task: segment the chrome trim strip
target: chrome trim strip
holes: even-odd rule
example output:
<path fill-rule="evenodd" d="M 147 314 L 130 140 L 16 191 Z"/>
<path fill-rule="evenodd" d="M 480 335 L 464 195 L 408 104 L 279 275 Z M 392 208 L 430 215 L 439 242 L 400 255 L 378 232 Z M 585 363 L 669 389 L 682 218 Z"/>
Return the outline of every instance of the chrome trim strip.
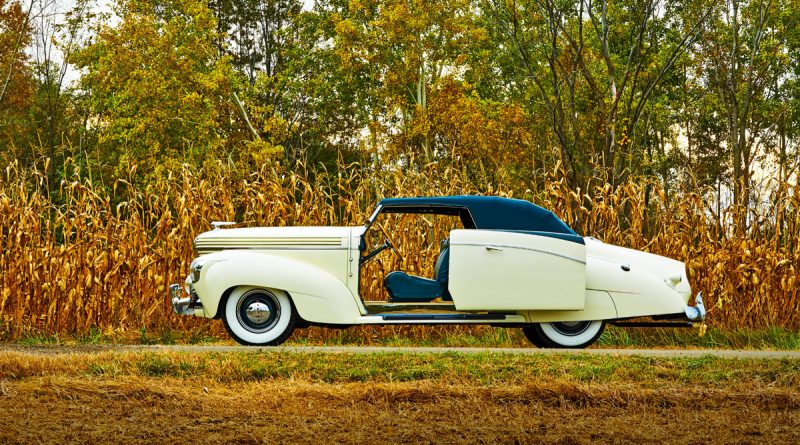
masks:
<path fill-rule="evenodd" d="M 406 321 L 464 321 L 468 320 L 483 321 L 499 321 L 506 320 L 507 314 L 499 314 L 483 313 L 479 314 L 469 313 L 441 314 L 398 313 L 392 313 L 390 314 L 381 314 L 382 318 L 387 321 L 393 321 L 397 320 Z"/>
<path fill-rule="evenodd" d="M 506 248 L 526 250 L 555 256 L 586 265 L 586 261 L 566 255 L 560 253 L 545 249 L 513 245 L 492 243 L 492 244 L 462 243 L 451 243 L 451 246 L 457 245 L 458 246 L 464 246 L 481 247 L 486 248 L 488 252 L 491 250 L 496 251 L 500 248 Z"/>
<path fill-rule="evenodd" d="M 320 250 L 331 251 L 348 250 L 347 247 L 317 246 L 300 247 L 296 246 L 202 246 L 197 249 L 198 254 L 203 254 L 226 250 L 242 250 L 265 251 L 272 251 L 276 250 L 287 251 L 313 251 Z"/>
<path fill-rule="evenodd" d="M 409 302 L 405 303 L 385 301 L 365 301 L 364 305 L 368 312 L 368 315 L 382 315 L 401 313 L 408 315 L 418 316 L 423 315 L 482 315 L 503 316 L 514 315 L 514 311 L 474 310 L 457 310 L 454 302 L 437 302 L 433 303 L 415 302 Z"/>
<path fill-rule="evenodd" d="M 245 246 L 257 245 L 276 246 L 331 246 L 344 247 L 340 239 L 335 242 L 308 241 L 294 242 L 287 242 L 283 241 L 279 242 L 273 241 L 251 240 L 214 240 L 212 241 L 205 241 L 196 243 L 194 244 L 200 247 L 208 245 L 222 245 Z"/>
<path fill-rule="evenodd" d="M 293 237 L 287 236 L 237 236 L 233 237 L 221 236 L 204 236 L 199 240 L 200 242 L 207 241 L 253 241 L 276 242 L 326 242 L 341 243 L 344 236 L 340 237 L 322 236 L 324 237 L 314 236 L 297 236 Z"/>
<path fill-rule="evenodd" d="M 232 226 L 237 224 L 237 222 L 227 221 L 213 221 L 211 222 L 212 230 L 218 230 L 223 227 Z"/>
<path fill-rule="evenodd" d="M 505 319 L 485 320 L 467 319 L 455 320 L 457 319 L 435 320 L 428 319 L 424 320 L 400 320 L 384 319 L 381 315 L 369 314 L 358 319 L 354 324 L 367 325 L 375 324 L 386 325 L 390 324 L 405 325 L 444 325 L 451 324 L 455 325 L 466 324 L 484 325 L 495 324 L 521 324 L 526 323 L 525 317 L 517 314 L 507 314 Z"/>
<path fill-rule="evenodd" d="M 295 238 L 277 237 L 206 237 L 199 239 L 195 239 L 193 246 L 195 251 L 201 254 L 224 250 L 246 249 L 251 250 L 348 250 L 348 244 L 345 238 L 333 237 L 299 237 Z"/>
<path fill-rule="evenodd" d="M 368 219 L 366 224 L 365 225 L 367 229 L 368 229 L 377 217 L 381 212 L 383 208 L 383 206 L 379 204 Z"/>
<path fill-rule="evenodd" d="M 221 245 L 232 246 L 274 246 L 316 246 L 321 246 L 344 247 L 341 242 L 333 243 L 317 243 L 313 242 L 295 243 L 280 243 L 270 242 L 248 241 L 235 242 L 217 241 L 213 241 L 215 242 L 199 243 L 195 244 L 199 247 L 208 246 L 217 246 Z"/>

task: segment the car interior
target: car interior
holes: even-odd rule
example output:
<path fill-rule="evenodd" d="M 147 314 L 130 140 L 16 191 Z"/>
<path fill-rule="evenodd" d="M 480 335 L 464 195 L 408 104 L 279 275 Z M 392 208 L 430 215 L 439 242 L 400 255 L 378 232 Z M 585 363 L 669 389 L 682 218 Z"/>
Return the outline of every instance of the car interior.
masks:
<path fill-rule="evenodd" d="M 387 268 L 391 269 L 383 277 L 383 287 L 388 294 L 390 303 L 419 303 L 440 302 L 452 304 L 452 298 L 448 289 L 450 248 L 449 237 L 440 240 L 432 277 L 421 276 L 401 269 L 403 261 L 386 261 L 380 263 L 381 272 Z M 443 208 L 435 209 L 399 208 L 397 209 L 384 209 L 381 215 L 376 215 L 376 219 L 380 217 L 395 216 L 384 223 L 379 222 L 370 225 L 371 237 L 382 236 L 384 241 L 372 251 L 361 256 L 361 267 L 385 250 L 392 250 L 399 258 L 403 256 L 392 239 L 411 218 L 425 217 L 424 223 L 430 227 L 430 237 L 449 235 L 450 230 L 458 228 L 475 228 L 469 216 L 461 209 Z M 435 244 L 426 246 L 405 245 L 409 242 L 403 239 L 404 254 L 411 256 L 416 255 L 425 248 L 435 249 Z M 362 251 L 366 251 L 365 240 L 369 234 L 362 237 Z"/>
<path fill-rule="evenodd" d="M 433 279 L 412 275 L 402 271 L 392 271 L 384 277 L 384 284 L 393 302 L 429 302 L 441 297 L 442 301 L 453 301 L 447 288 L 449 276 L 449 237 L 441 242 L 440 252 L 437 260 Z"/>

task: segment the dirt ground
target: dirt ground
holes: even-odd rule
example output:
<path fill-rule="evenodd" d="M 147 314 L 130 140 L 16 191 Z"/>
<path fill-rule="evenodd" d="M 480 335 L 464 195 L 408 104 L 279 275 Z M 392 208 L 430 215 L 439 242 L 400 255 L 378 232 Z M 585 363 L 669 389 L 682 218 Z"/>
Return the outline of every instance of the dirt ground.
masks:
<path fill-rule="evenodd" d="M 710 390 L 691 385 L 645 390 L 635 384 L 583 385 L 550 385 L 546 383 L 506 387 L 459 387 L 433 382 L 323 384 L 300 382 L 264 382 L 219 384 L 168 378 L 35 377 L 0 384 L 0 443 L 403 443 L 618 443 L 800 443 L 800 393 L 795 389 L 736 386 L 727 390 Z"/>
<path fill-rule="evenodd" d="M 61 353 L 35 348 L 8 348 L 0 353 L 0 444 L 124 443 L 128 444 L 173 443 L 559 443 L 800 444 L 800 360 L 791 357 L 778 359 L 682 358 L 557 354 L 360 354 L 305 352 L 242 353 L 237 351 L 114 352 L 104 348 L 88 351 L 57 348 Z"/>

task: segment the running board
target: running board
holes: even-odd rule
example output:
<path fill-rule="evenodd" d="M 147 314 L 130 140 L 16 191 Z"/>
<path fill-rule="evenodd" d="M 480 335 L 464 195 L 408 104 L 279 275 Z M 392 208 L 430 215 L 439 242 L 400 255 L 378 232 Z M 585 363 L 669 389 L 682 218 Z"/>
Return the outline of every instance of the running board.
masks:
<path fill-rule="evenodd" d="M 458 313 L 453 302 L 419 303 L 376 301 L 366 301 L 364 304 L 368 314 L 372 315 L 392 312 L 413 313 Z"/>
<path fill-rule="evenodd" d="M 615 326 L 622 327 L 634 327 L 657 328 L 689 328 L 693 327 L 693 323 L 688 321 L 684 322 L 648 322 L 644 321 L 640 322 L 632 321 L 634 322 L 618 321 L 611 321 L 610 324 Z"/>
<path fill-rule="evenodd" d="M 393 321 L 455 321 L 470 320 L 495 321 L 506 320 L 507 316 L 503 314 L 381 314 L 382 320 Z"/>

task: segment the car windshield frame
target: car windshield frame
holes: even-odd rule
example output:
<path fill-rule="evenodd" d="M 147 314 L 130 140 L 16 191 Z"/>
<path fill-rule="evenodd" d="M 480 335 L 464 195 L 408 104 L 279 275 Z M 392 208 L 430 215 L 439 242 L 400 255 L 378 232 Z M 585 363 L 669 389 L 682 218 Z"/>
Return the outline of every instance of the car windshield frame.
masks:
<path fill-rule="evenodd" d="M 473 216 L 469 208 L 465 206 L 451 205 L 415 205 L 387 206 L 379 204 L 365 225 L 364 234 L 382 213 L 417 214 L 423 214 L 459 216 L 465 229 L 476 229 L 477 227 Z"/>
<path fill-rule="evenodd" d="M 380 214 L 383 207 L 380 203 L 378 205 L 371 215 L 367 220 L 364 225 L 365 227 L 365 232 L 377 218 L 379 214 Z"/>

